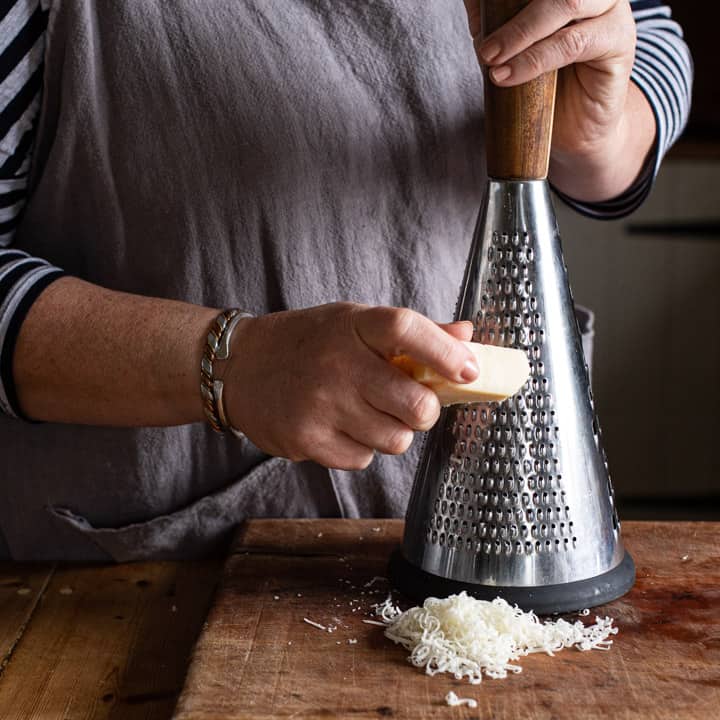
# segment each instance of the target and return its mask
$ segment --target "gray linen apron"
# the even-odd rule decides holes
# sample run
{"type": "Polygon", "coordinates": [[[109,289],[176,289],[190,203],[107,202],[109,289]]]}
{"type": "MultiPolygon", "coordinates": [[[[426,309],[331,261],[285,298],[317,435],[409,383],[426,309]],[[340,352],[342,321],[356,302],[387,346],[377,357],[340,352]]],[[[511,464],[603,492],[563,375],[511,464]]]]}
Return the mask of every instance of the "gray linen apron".
{"type": "MultiPolygon", "coordinates": [[[[343,300],[411,307],[437,320],[450,320],[484,184],[481,132],[482,87],[461,0],[141,0],[54,0],[50,9],[43,107],[31,181],[32,193],[16,244],[84,279],[114,289],[220,307],[241,306],[258,314],[343,300]]],[[[403,457],[378,456],[367,472],[341,472],[266,456],[249,443],[218,437],[202,424],[172,428],[120,429],[23,423],[0,419],[0,524],[11,555],[18,560],[116,561],[197,556],[219,546],[242,519],[254,516],[400,516],[405,511],[419,444],[403,457]]]]}

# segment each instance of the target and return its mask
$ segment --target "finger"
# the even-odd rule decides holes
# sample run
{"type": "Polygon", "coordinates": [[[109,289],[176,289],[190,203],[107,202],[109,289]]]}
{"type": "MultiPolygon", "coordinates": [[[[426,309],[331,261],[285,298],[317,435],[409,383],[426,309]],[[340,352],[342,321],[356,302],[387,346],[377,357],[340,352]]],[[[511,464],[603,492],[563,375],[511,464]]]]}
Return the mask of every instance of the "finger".
{"type": "Polygon", "coordinates": [[[560,30],[550,37],[536,44],[507,63],[491,70],[490,74],[496,85],[509,86],[525,83],[545,73],[576,63],[588,63],[594,61],[603,60],[611,72],[613,59],[617,59],[617,71],[625,72],[628,55],[613,21],[604,17],[571,25],[560,30]]]}
{"type": "Polygon", "coordinates": [[[349,427],[344,427],[344,432],[354,441],[359,444],[373,449],[385,454],[396,455],[404,453],[410,446],[414,438],[413,430],[395,418],[374,408],[368,402],[356,406],[349,427]]]}
{"type": "Polygon", "coordinates": [[[457,339],[463,341],[471,341],[474,333],[474,324],[470,321],[456,321],[451,323],[438,323],[439,327],[457,339]]]}
{"type": "Polygon", "coordinates": [[[319,441],[315,442],[307,457],[317,463],[325,467],[343,470],[363,470],[371,463],[374,457],[374,452],[373,448],[358,442],[347,434],[343,432],[336,432],[319,441]]]}
{"type": "Polygon", "coordinates": [[[355,332],[363,342],[386,359],[399,354],[407,354],[417,361],[430,367],[443,376],[458,382],[469,382],[477,378],[479,371],[474,355],[458,340],[427,318],[420,314],[408,309],[387,307],[375,307],[356,312],[353,320],[355,332]]]}
{"type": "Polygon", "coordinates": [[[441,409],[437,395],[431,390],[406,375],[383,359],[377,357],[374,362],[369,364],[362,377],[357,380],[362,396],[373,408],[394,418],[413,430],[426,431],[436,423],[441,409]]]}
{"type": "Polygon", "coordinates": [[[465,7],[468,18],[468,23],[471,35],[473,38],[481,31],[481,5],[479,0],[465,0],[465,7]]]}
{"type": "Polygon", "coordinates": [[[534,0],[509,21],[482,41],[478,49],[480,60],[486,64],[499,65],[529,48],[536,43],[550,36],[573,21],[594,17],[604,14],[615,4],[616,0],[534,0]]]}

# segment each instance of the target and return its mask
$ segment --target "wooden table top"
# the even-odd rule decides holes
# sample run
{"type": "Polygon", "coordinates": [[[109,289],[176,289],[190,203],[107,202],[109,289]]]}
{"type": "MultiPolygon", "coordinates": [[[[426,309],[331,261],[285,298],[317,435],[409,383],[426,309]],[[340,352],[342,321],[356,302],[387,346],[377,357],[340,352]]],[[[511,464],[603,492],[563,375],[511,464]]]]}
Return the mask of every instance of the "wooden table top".
{"type": "Polygon", "coordinates": [[[4,720],[169,720],[185,678],[191,650],[204,621],[222,568],[222,560],[200,562],[135,564],[69,568],[0,563],[0,717],[4,720]]]}
{"type": "Polygon", "coordinates": [[[641,718],[647,720],[720,717],[720,523],[624,523],[622,532],[638,566],[638,581],[631,594],[601,610],[617,619],[620,633],[609,653],[565,650],[554,658],[535,655],[522,660],[523,674],[474,686],[444,676],[428,677],[405,662],[407,653],[383,637],[382,628],[361,623],[370,603],[383,598],[386,585],[379,581],[364,589],[374,576],[385,576],[388,553],[400,539],[401,521],[301,520],[253,521],[244,526],[223,571],[221,562],[153,563],[77,568],[0,564],[0,717],[4,720],[140,720],[235,720],[241,718],[414,718],[543,719],[641,718]],[[449,690],[478,700],[478,710],[446,707],[444,697],[449,690]],[[305,617],[321,624],[338,624],[331,634],[304,623],[305,617]],[[225,576],[213,602],[212,597],[221,573],[225,576]],[[188,660],[202,626],[190,670],[188,660]]]}
{"type": "Polygon", "coordinates": [[[520,660],[523,673],[473,686],[445,675],[429,677],[406,661],[407,652],[384,637],[382,628],[362,623],[371,603],[384,598],[387,585],[378,580],[366,587],[375,576],[385,576],[388,556],[401,538],[402,522],[391,520],[257,520],[245,524],[224,569],[223,580],[195,650],[188,677],[174,715],[175,720],[268,720],[272,718],[453,718],[545,720],[627,718],[649,720],[720,717],[720,523],[624,522],[623,537],[637,565],[637,582],[630,594],[597,610],[616,619],[619,633],[610,652],[565,650],[553,657],[537,654],[520,660]],[[446,706],[444,699],[449,690],[478,701],[477,709],[446,706]],[[303,618],[337,629],[330,633],[306,623],[303,618]],[[378,596],[367,595],[374,587],[383,591],[378,596]]]}

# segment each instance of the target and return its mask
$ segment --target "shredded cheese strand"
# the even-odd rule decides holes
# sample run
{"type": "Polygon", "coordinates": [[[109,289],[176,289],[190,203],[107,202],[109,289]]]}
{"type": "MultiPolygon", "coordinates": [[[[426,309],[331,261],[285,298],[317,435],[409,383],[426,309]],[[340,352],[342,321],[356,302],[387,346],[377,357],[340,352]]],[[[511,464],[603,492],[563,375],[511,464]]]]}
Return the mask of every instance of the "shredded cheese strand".
{"type": "Polygon", "coordinates": [[[481,683],[483,675],[492,678],[505,678],[509,673],[521,673],[521,667],[513,662],[531,653],[544,652],[551,656],[564,648],[573,647],[583,651],[597,649],[608,650],[612,644],[610,637],[618,632],[611,618],[596,617],[594,625],[584,626],[580,620],[571,623],[563,619],[541,622],[535,613],[523,611],[500,598],[489,601],[477,600],[463,592],[444,599],[428,598],[422,607],[414,607],[402,613],[390,596],[382,603],[375,606],[375,613],[386,627],[385,635],[394,642],[403,646],[410,652],[409,661],[430,675],[447,672],[459,680],[465,678],[472,684],[481,683]]]}
{"type": "Polygon", "coordinates": [[[328,631],[327,627],[321,624],[311,620],[307,618],[303,618],[303,621],[308,624],[314,627],[323,631],[328,631]]]}
{"type": "Polygon", "coordinates": [[[446,694],[445,700],[448,706],[457,706],[466,705],[471,709],[477,708],[477,701],[472,698],[461,698],[456,695],[452,690],[446,694]]]}

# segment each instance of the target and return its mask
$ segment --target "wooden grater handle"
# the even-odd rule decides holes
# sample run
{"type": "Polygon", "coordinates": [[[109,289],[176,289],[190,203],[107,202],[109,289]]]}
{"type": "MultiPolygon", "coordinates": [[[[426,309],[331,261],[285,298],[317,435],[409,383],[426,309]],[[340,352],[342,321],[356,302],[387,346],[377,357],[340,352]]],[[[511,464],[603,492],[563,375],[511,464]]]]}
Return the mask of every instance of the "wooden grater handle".
{"type": "MultiPolygon", "coordinates": [[[[485,127],[488,176],[502,180],[542,179],[547,176],[550,150],[557,72],[553,71],[522,85],[509,88],[497,87],[485,71],[485,127]]],[[[482,4],[482,34],[486,37],[510,19],[528,4],[528,0],[479,0],[482,4]]]]}

